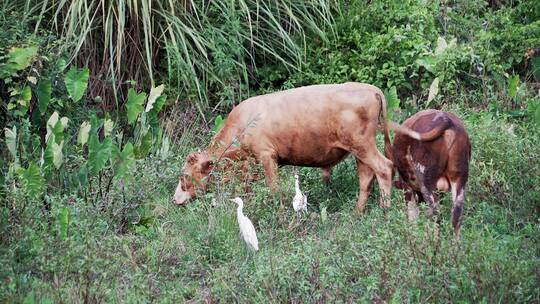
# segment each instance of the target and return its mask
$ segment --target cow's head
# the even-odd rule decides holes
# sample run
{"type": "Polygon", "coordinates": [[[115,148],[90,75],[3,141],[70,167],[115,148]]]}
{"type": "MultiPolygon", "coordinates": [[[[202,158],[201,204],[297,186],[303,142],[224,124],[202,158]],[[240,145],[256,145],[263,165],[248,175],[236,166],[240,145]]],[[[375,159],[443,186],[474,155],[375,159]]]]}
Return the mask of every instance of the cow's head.
{"type": "Polygon", "coordinates": [[[185,204],[190,199],[195,197],[197,192],[206,190],[207,182],[207,178],[209,175],[212,168],[213,162],[206,152],[194,152],[187,157],[182,170],[182,175],[179,179],[179,182],[174,195],[174,200],[176,204],[185,204]]]}

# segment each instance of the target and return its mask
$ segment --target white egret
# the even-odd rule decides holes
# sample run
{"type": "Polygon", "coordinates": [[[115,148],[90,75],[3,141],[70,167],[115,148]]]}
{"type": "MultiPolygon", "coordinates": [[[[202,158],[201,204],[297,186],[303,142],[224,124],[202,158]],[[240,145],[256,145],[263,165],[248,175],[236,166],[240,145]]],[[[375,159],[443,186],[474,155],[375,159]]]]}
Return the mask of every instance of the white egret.
{"type": "Polygon", "coordinates": [[[304,211],[305,213],[307,210],[307,196],[302,193],[299,186],[299,178],[298,174],[295,173],[295,189],[296,193],[293,199],[293,207],[296,212],[304,211]]]}
{"type": "Polygon", "coordinates": [[[255,229],[253,224],[250,219],[243,214],[243,200],[239,197],[234,198],[229,200],[234,202],[238,205],[237,210],[237,218],[241,233],[244,240],[248,245],[252,249],[256,251],[259,249],[258,245],[258,241],[255,229]]]}

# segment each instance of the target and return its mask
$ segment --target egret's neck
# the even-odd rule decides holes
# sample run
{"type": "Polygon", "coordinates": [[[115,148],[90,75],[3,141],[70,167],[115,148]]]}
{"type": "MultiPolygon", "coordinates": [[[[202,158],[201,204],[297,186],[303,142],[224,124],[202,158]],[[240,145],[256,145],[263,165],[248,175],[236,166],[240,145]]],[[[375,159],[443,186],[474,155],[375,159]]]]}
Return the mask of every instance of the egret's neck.
{"type": "Polygon", "coordinates": [[[297,179],[295,179],[295,188],[298,193],[300,190],[299,184],[299,180],[297,179]]]}
{"type": "Polygon", "coordinates": [[[243,215],[243,205],[241,204],[239,204],[237,208],[237,213],[238,217],[244,216],[243,215]]]}

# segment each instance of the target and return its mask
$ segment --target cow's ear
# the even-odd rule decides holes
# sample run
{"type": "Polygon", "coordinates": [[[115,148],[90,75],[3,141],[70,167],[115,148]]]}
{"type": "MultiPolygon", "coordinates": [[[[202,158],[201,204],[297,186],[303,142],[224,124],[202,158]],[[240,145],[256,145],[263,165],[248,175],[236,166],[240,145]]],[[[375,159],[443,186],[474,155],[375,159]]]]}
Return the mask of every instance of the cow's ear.
{"type": "Polygon", "coordinates": [[[195,164],[197,162],[198,158],[198,154],[196,153],[192,153],[186,158],[186,162],[191,165],[195,164]]]}
{"type": "Polygon", "coordinates": [[[211,160],[206,160],[201,163],[201,169],[203,172],[207,172],[210,171],[210,170],[213,165],[213,161],[211,160]]]}

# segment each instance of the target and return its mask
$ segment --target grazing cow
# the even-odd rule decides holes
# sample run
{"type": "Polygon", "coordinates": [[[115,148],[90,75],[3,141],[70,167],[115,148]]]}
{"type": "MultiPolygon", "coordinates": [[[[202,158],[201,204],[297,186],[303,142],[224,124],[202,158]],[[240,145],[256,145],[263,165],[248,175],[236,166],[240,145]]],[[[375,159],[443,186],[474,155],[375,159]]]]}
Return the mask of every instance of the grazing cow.
{"type": "Polygon", "coordinates": [[[451,188],[453,201],[452,214],[452,222],[455,234],[459,236],[460,223],[465,197],[465,187],[468,179],[469,165],[471,154],[471,145],[466,131],[462,122],[454,114],[435,110],[424,110],[407,119],[403,125],[415,131],[408,134],[396,134],[393,144],[394,165],[399,173],[399,179],[395,184],[397,188],[405,189],[405,197],[408,202],[408,213],[410,219],[416,219],[418,215],[417,201],[422,200],[429,204],[428,216],[437,215],[439,205],[434,190],[438,189],[446,192],[451,188]]]}
{"type": "Polygon", "coordinates": [[[215,168],[218,160],[231,157],[237,160],[245,160],[250,154],[263,166],[267,184],[272,190],[276,190],[277,165],[288,165],[318,167],[322,168],[324,180],[329,181],[329,169],[338,163],[351,153],[355,156],[360,187],[357,209],[363,211],[368,197],[372,180],[376,177],[382,193],[380,204],[382,208],[390,205],[389,197],[391,186],[392,162],[377,150],[375,137],[380,118],[384,129],[385,151],[389,153],[391,146],[388,134],[386,114],[386,102],[380,89],[372,85],[359,83],[343,83],[345,84],[312,85],[254,97],[247,99],[233,109],[220,132],[213,139],[206,151],[192,153],[187,158],[174,197],[176,204],[182,204],[196,195],[196,190],[205,191],[210,173],[215,168]]]}

